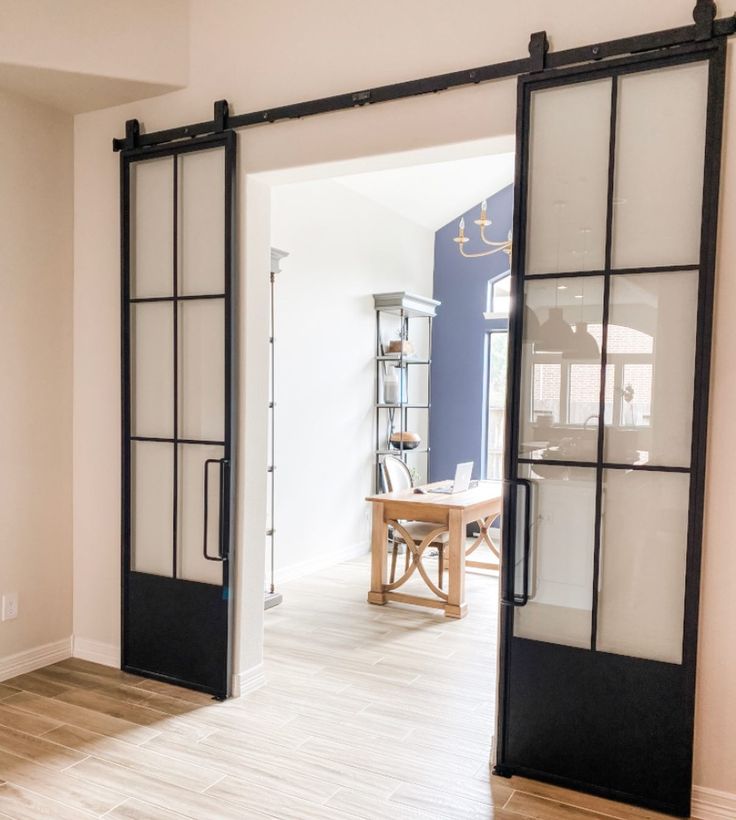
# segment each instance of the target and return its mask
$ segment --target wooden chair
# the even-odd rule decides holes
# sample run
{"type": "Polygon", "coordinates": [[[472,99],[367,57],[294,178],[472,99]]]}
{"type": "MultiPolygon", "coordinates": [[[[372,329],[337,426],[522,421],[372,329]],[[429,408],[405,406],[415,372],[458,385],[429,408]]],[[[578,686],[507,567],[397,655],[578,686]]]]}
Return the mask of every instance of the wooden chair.
{"type": "MultiPolygon", "coordinates": [[[[409,469],[401,459],[391,455],[385,455],[382,465],[385,486],[389,493],[413,489],[413,481],[409,469]]],[[[427,535],[437,528],[437,524],[427,522],[411,521],[400,521],[401,527],[413,539],[415,544],[420,544],[427,535]]],[[[393,583],[395,579],[398,548],[401,543],[405,544],[405,572],[409,565],[410,547],[406,545],[404,536],[395,529],[391,533],[390,540],[392,547],[391,567],[389,583],[393,583]]],[[[449,533],[445,532],[435,537],[428,545],[438,550],[438,588],[443,589],[444,559],[444,548],[449,539],[449,533]]]]}

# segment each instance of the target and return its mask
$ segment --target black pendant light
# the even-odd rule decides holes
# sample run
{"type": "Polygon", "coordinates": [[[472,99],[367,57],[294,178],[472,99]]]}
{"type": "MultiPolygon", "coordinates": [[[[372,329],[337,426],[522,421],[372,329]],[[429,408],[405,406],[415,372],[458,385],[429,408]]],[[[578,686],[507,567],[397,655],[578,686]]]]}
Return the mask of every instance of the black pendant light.
{"type": "Polygon", "coordinates": [[[562,355],[566,358],[600,360],[600,349],[596,340],[588,330],[588,326],[587,322],[581,321],[575,324],[575,330],[571,347],[566,350],[562,355]]]}
{"type": "Polygon", "coordinates": [[[550,307],[549,316],[545,322],[541,324],[538,334],[534,338],[534,348],[536,353],[563,353],[573,348],[575,344],[575,335],[569,324],[564,320],[563,309],[559,307],[550,307]]]}

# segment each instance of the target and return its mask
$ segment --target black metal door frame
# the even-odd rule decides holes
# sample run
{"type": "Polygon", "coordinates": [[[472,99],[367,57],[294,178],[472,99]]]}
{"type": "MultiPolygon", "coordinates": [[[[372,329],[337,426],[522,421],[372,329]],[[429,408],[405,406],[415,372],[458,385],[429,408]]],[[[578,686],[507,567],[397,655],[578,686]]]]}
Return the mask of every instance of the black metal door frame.
{"type": "MultiPolygon", "coordinates": [[[[235,443],[237,398],[235,360],[236,325],[235,259],[236,134],[231,130],[183,142],[149,148],[129,148],[120,153],[121,257],[121,417],[122,421],[121,594],[121,666],[124,670],[203,691],[221,699],[229,697],[231,684],[233,617],[232,571],[235,500],[235,443]],[[180,297],[178,284],[178,159],[181,155],[220,147],[224,149],[224,292],[180,297]],[[179,303],[199,299],[223,299],[224,308],[224,439],[220,441],[191,440],[179,437],[178,423],[179,303]],[[132,298],[130,285],[131,263],[131,195],[130,172],[132,164],[171,156],[173,165],[173,249],[172,296],[132,298]],[[171,302],[173,311],[173,437],[164,439],[131,434],[131,305],[143,302],[171,302]],[[208,554],[207,531],[204,521],[204,557],[222,563],[222,586],[178,579],[178,453],[180,444],[214,445],[224,448],[220,468],[219,542],[217,555],[208,554]],[[137,572],[132,569],[132,524],[131,519],[132,445],[136,441],[154,441],[173,445],[173,514],[172,578],[137,572]],[[207,653],[211,662],[202,670],[194,653],[207,653]]],[[[204,477],[205,494],[210,468],[207,462],[204,477]]]]}
{"type": "MultiPolygon", "coordinates": [[[[499,697],[495,773],[507,776],[520,774],[686,817],[690,810],[694,707],[711,342],[725,79],[725,37],[705,42],[571,69],[545,71],[518,78],[517,149],[512,277],[513,310],[510,323],[505,462],[506,490],[504,504],[501,628],[498,687],[499,697]],[[593,563],[593,602],[591,648],[579,649],[513,637],[514,607],[525,605],[528,595],[529,553],[529,518],[523,525],[527,542],[522,549],[523,583],[521,591],[516,590],[517,537],[519,493],[513,490],[514,484],[524,483],[526,492],[521,494],[528,512],[530,502],[528,482],[518,479],[519,466],[532,461],[518,456],[524,304],[527,199],[531,95],[534,90],[600,78],[613,77],[605,256],[604,270],[530,276],[528,280],[589,276],[604,277],[602,350],[596,470],[596,522],[600,521],[603,469],[649,470],[690,473],[690,479],[682,665],[676,665],[596,651],[596,614],[600,551],[600,526],[596,526],[593,563]],[[650,273],[699,269],[699,285],[691,457],[691,468],[607,464],[603,457],[607,317],[612,269],[611,252],[617,78],[623,74],[698,61],[709,61],[700,261],[697,265],[613,269],[614,274],[650,273]],[[570,673],[585,676],[594,689],[596,682],[591,666],[595,658],[605,658],[611,675],[618,676],[619,687],[633,686],[644,675],[682,697],[684,724],[675,728],[685,748],[661,750],[675,759],[685,781],[670,785],[670,799],[645,799],[641,794],[624,792],[606,784],[551,774],[519,763],[510,748],[515,719],[511,720],[512,671],[538,663],[538,676],[559,682],[566,677],[556,666],[564,664],[570,673]]],[[[622,704],[598,698],[595,706],[610,723],[611,761],[629,753],[616,729],[622,704]]],[[[559,732],[585,749],[586,737],[579,727],[566,725],[560,722],[559,732]]],[[[641,697],[641,708],[654,707],[642,692],[632,692],[631,698],[641,697]]],[[[646,780],[651,760],[640,760],[642,783],[646,780]]],[[[588,462],[554,461],[561,466],[591,466],[588,462]]]]}

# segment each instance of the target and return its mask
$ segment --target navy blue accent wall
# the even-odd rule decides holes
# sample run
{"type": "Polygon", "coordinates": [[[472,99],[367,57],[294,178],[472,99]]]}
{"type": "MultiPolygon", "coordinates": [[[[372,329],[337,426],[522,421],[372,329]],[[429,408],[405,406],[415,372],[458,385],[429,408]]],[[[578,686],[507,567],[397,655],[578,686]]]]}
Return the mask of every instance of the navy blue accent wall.
{"type": "MultiPolygon", "coordinates": [[[[459,215],[435,234],[435,250],[433,297],[442,303],[433,324],[431,378],[431,404],[429,440],[431,450],[430,481],[452,478],[457,462],[474,460],[474,478],[485,476],[487,335],[494,323],[486,319],[488,282],[508,269],[508,255],[502,251],[493,255],[472,259],[462,258],[452,237],[457,235],[459,218],[465,216],[465,234],[470,240],[465,246],[466,253],[488,249],[479,239],[479,227],[472,223],[480,215],[480,202],[463,215],[459,215]]],[[[498,241],[506,239],[511,228],[513,209],[513,186],[510,185],[488,198],[488,216],[493,222],[486,230],[487,239],[498,241]]]]}

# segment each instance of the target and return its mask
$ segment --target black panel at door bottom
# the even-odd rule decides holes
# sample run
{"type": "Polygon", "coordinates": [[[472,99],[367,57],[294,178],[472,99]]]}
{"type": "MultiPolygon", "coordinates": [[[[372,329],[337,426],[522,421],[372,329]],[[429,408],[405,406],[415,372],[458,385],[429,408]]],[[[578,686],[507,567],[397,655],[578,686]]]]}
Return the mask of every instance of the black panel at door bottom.
{"type": "Polygon", "coordinates": [[[584,784],[586,790],[628,802],[644,803],[641,796],[647,794],[649,807],[681,815],[682,807],[689,806],[691,786],[692,721],[683,721],[683,714],[693,714],[691,676],[684,666],[517,638],[513,638],[508,660],[514,685],[508,693],[509,721],[504,769],[514,773],[569,785],[584,784]]]}
{"type": "Polygon", "coordinates": [[[221,660],[227,656],[228,614],[227,587],[136,572],[131,572],[128,577],[126,624],[123,652],[123,670],[186,685],[220,698],[228,697],[228,670],[221,660]]]}

